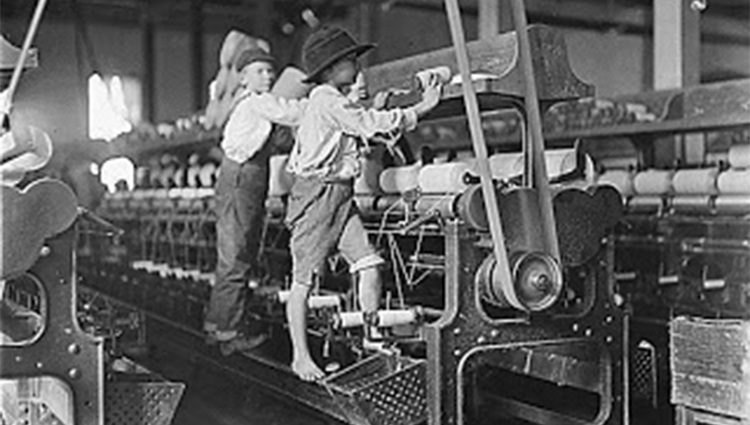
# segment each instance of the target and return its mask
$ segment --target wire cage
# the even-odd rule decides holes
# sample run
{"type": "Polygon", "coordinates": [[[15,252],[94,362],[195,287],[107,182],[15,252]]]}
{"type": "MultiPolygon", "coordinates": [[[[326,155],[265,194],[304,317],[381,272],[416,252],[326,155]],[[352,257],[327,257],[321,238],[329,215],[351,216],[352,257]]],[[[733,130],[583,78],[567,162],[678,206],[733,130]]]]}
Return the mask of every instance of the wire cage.
{"type": "Polygon", "coordinates": [[[105,384],[105,425],[170,425],[177,407],[185,388],[185,383],[171,382],[137,365],[128,362],[129,373],[120,373],[113,375],[113,379],[105,384]]]}
{"type": "Polygon", "coordinates": [[[409,425],[423,422],[427,416],[426,391],[426,368],[424,360],[417,360],[379,353],[326,378],[324,384],[350,423],[358,425],[409,425]]]}

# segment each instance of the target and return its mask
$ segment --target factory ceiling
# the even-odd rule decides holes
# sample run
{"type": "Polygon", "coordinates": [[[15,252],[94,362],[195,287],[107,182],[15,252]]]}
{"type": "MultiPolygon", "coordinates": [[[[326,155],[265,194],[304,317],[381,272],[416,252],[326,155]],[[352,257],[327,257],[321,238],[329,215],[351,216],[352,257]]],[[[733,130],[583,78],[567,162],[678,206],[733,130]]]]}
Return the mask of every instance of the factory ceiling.
{"type": "MultiPolygon", "coordinates": [[[[137,24],[147,19],[158,25],[178,27],[191,27],[199,16],[203,26],[208,30],[214,27],[223,28],[229,25],[251,26],[259,20],[271,21],[275,25],[283,25],[284,21],[299,19],[297,15],[304,9],[309,8],[324,16],[345,13],[347,9],[363,4],[375,5],[385,13],[395,7],[438,10],[443,8],[443,0],[49,0],[45,14],[51,19],[68,20],[84,18],[91,23],[116,24],[137,24]]],[[[618,17],[639,11],[649,13],[653,0],[527,0],[527,5],[532,22],[535,15],[553,21],[559,10],[578,9],[578,15],[574,17],[584,24],[588,21],[598,26],[603,21],[618,22],[618,17]]],[[[739,21],[750,21],[750,0],[684,0],[707,4],[705,15],[739,21]]],[[[36,1],[22,0],[0,0],[0,16],[4,18],[29,17],[36,1]]],[[[477,0],[461,0],[461,5],[465,13],[477,14],[477,0]]]]}

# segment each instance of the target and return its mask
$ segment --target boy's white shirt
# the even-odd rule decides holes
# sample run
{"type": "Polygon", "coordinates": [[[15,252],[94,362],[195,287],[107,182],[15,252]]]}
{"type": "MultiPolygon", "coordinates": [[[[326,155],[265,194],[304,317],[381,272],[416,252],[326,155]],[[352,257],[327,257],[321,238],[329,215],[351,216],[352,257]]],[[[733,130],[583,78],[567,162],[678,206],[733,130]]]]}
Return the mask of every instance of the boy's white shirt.
{"type": "Polygon", "coordinates": [[[299,176],[313,176],[338,179],[345,179],[358,176],[359,170],[359,152],[357,148],[357,139],[380,140],[376,136],[388,135],[385,143],[394,143],[398,138],[393,134],[405,130],[413,130],[417,123],[417,115],[413,108],[382,110],[368,109],[357,104],[334,87],[325,83],[314,88],[310,94],[308,106],[297,130],[296,141],[289,158],[288,171],[299,176]]]}
{"type": "Polygon", "coordinates": [[[241,95],[231,113],[223,132],[221,147],[226,157],[234,161],[241,163],[249,159],[263,147],[271,132],[273,123],[290,126],[298,126],[308,104],[307,99],[298,100],[281,98],[269,93],[256,93],[247,91],[241,95]]]}

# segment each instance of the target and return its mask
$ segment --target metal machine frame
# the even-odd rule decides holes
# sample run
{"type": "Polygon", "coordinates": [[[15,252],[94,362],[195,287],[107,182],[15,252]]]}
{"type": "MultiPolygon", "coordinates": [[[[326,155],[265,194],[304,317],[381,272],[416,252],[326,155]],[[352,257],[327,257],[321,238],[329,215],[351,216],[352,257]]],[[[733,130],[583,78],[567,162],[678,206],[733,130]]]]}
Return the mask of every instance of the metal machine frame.
{"type": "MultiPolygon", "coordinates": [[[[510,349],[531,349],[546,345],[588,343],[601,350],[599,365],[604,371],[605,381],[591,388],[602,396],[601,409],[593,423],[626,423],[627,389],[627,352],[626,348],[627,322],[623,309],[615,302],[614,291],[612,241],[607,243],[607,248],[592,262],[590,282],[593,286],[587,308],[576,315],[558,317],[553,313],[509,319],[491,319],[482,309],[474,272],[482,259],[473,245],[477,241],[459,224],[451,221],[446,228],[446,256],[458,261],[448,261],[446,269],[446,304],[443,316],[436,322],[426,325],[425,332],[428,349],[427,362],[427,380],[430,424],[465,423],[462,403],[465,399],[463,387],[467,369],[476,356],[494,351],[500,352],[510,349]]],[[[583,421],[556,415],[531,406],[515,406],[520,409],[525,409],[527,413],[516,412],[527,419],[547,418],[555,423],[588,423],[583,421]]],[[[566,379],[566,368],[573,366],[560,359],[546,377],[563,385],[571,382],[566,379]]],[[[529,368],[528,357],[521,364],[529,368]]]]}
{"type": "Polygon", "coordinates": [[[79,327],[76,315],[76,280],[74,268],[74,252],[76,233],[75,228],[70,228],[60,235],[46,241],[42,254],[28,273],[40,282],[46,308],[44,316],[44,325],[38,337],[24,345],[16,346],[3,346],[0,350],[0,361],[3,379],[24,379],[49,376],[60,379],[68,385],[71,392],[75,424],[101,424],[104,420],[104,364],[103,341],[83,332],[79,327]]]}

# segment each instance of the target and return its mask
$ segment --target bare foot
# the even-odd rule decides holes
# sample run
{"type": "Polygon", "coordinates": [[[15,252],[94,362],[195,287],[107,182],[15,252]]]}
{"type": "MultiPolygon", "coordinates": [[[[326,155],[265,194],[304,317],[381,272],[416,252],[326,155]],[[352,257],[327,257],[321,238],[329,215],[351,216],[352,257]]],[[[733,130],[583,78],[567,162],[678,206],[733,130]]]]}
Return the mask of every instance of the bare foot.
{"type": "Polygon", "coordinates": [[[325,374],[314,362],[311,358],[295,358],[291,365],[293,372],[301,379],[305,381],[314,381],[323,378],[325,374]]]}

